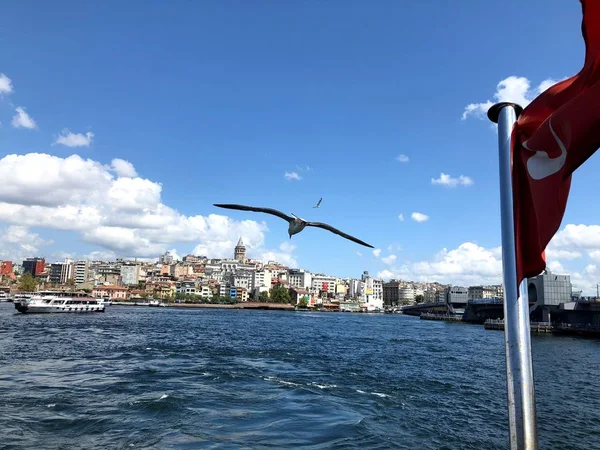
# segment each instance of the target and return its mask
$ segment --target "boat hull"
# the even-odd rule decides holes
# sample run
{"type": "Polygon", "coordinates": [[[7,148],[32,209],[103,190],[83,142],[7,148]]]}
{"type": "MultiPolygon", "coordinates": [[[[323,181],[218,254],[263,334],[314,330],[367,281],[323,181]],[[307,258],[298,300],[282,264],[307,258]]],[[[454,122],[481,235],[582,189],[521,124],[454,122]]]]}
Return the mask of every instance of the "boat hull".
{"type": "Polygon", "coordinates": [[[105,312],[105,307],[103,304],[97,305],[98,304],[90,305],[46,305],[32,304],[28,302],[14,302],[15,309],[19,312],[28,314],[49,313],[92,313],[105,312]]]}

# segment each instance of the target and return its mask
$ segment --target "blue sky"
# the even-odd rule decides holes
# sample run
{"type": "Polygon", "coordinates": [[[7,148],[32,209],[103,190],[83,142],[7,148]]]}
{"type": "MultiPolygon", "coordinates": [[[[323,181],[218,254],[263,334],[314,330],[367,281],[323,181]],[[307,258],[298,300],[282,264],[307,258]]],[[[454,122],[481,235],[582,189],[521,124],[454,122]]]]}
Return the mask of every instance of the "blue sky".
{"type": "MultiPolygon", "coordinates": [[[[496,134],[490,123],[479,117],[477,108],[462,121],[466,105],[493,101],[499,82],[513,76],[529,79],[530,89],[525,92],[522,79],[510,78],[503,95],[532,98],[539,83],[571,76],[581,68],[584,53],[579,2],[542,1],[489,3],[479,1],[431,2],[378,1],[282,2],[172,1],[82,3],[62,0],[50,6],[27,0],[4,5],[0,25],[0,70],[12,83],[0,100],[0,170],[13,188],[0,188],[0,220],[4,225],[4,257],[43,255],[52,260],[67,255],[141,256],[171,248],[183,255],[195,249],[227,255],[241,232],[247,232],[252,257],[273,257],[315,271],[355,277],[365,270],[384,276],[466,283],[499,281],[500,241],[496,134]],[[334,225],[382,250],[377,254],[323,230],[309,229],[289,240],[285,222],[271,216],[215,209],[214,202],[269,206],[334,225]],[[118,190],[123,196],[137,195],[139,209],[112,204],[103,178],[121,176],[136,179],[118,190]],[[470,177],[472,184],[451,186],[431,183],[442,174],[470,177]],[[41,210],[34,199],[56,190],[67,193],[71,182],[79,194],[56,195],[41,210]],[[35,128],[12,126],[18,106],[35,121],[35,128]],[[125,223],[123,217],[138,219],[150,214],[156,221],[153,229],[125,223]],[[71,180],[70,169],[90,175],[90,181],[71,180]],[[132,164],[124,169],[109,168],[114,158],[132,164]],[[64,160],[74,154],[82,158],[83,169],[64,160]],[[158,220],[160,205],[167,205],[169,220],[158,220]],[[430,217],[422,223],[410,219],[413,211],[430,217]],[[65,219],[66,207],[75,208],[80,216],[65,219]],[[286,180],[284,173],[295,172],[301,180],[286,180]],[[11,162],[5,155],[30,155],[11,162]],[[26,176],[35,165],[40,176],[26,176]],[[177,241],[177,232],[186,234],[185,242],[177,241]],[[311,207],[322,196],[322,209],[311,207]],[[54,155],[50,161],[32,153],[54,155]],[[400,154],[408,156],[408,163],[396,160],[400,154]],[[226,222],[209,214],[231,217],[226,222]],[[53,220],[36,219],[38,213],[53,220]]],[[[551,261],[555,269],[573,272],[587,290],[594,283],[595,259],[600,263],[600,214],[593,204],[599,162],[594,157],[576,173],[564,225],[582,225],[586,228],[564,228],[551,261]]]]}

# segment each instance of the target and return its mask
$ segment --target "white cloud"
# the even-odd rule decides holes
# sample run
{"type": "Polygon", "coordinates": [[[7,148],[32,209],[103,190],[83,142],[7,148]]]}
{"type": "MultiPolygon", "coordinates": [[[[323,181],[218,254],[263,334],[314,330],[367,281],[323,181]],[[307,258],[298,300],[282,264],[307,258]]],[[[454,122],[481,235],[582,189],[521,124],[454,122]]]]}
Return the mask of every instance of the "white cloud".
{"type": "Polygon", "coordinates": [[[285,172],[284,175],[284,177],[288,180],[292,181],[293,180],[297,181],[302,180],[302,177],[296,172],[285,172]]]}
{"type": "Polygon", "coordinates": [[[116,259],[117,255],[115,252],[106,250],[96,250],[84,255],[83,255],[82,259],[85,259],[91,261],[113,261],[116,259]]]}
{"type": "MultiPolygon", "coordinates": [[[[538,86],[536,90],[538,95],[540,94],[558,82],[558,81],[549,78],[547,79],[542,81],[538,86]]],[[[560,81],[561,81],[567,78],[562,78],[560,81]]]]}
{"type": "Polygon", "coordinates": [[[117,175],[121,177],[127,177],[132,178],[137,176],[137,173],[132,163],[128,161],[122,159],[116,158],[111,161],[112,168],[117,175]]]}
{"type": "Polygon", "coordinates": [[[582,253],[577,251],[568,250],[560,249],[555,249],[553,245],[550,245],[546,250],[546,258],[549,260],[573,260],[578,259],[582,257],[582,253]]]}
{"type": "Polygon", "coordinates": [[[360,252],[358,251],[356,252],[357,256],[361,257],[364,255],[360,252]]]}
{"type": "Polygon", "coordinates": [[[404,221],[404,217],[403,214],[399,214],[398,218],[400,221],[404,221]]]}
{"type": "Polygon", "coordinates": [[[13,88],[11,79],[3,73],[0,73],[0,95],[5,94],[9,94],[13,92],[13,88]]]}
{"type": "Polygon", "coordinates": [[[407,163],[409,162],[409,158],[408,156],[403,154],[399,154],[395,159],[399,162],[403,163],[407,163]]]}
{"type": "MultiPolygon", "coordinates": [[[[156,257],[177,243],[187,243],[196,245],[194,253],[215,257],[231,257],[237,240],[242,235],[250,254],[260,255],[270,252],[264,245],[264,237],[268,229],[265,223],[250,220],[238,221],[217,214],[186,216],[161,202],[162,186],[158,183],[135,176],[135,168],[131,165],[113,161],[111,166],[75,155],[63,158],[46,154],[31,153],[24,155],[8,155],[0,159],[0,221],[11,225],[56,229],[77,232],[87,242],[109,251],[111,255],[127,257],[156,257]]],[[[272,254],[293,263],[292,247],[288,243],[272,254]]]]}
{"type": "Polygon", "coordinates": [[[93,132],[81,133],[71,133],[68,129],[64,129],[61,135],[58,136],[55,142],[56,144],[60,144],[69,147],[88,147],[91,143],[94,136],[93,132]]]}
{"type": "Polygon", "coordinates": [[[425,214],[418,212],[414,212],[411,214],[411,218],[415,221],[420,223],[423,222],[427,221],[429,218],[429,216],[425,214]]]}
{"type": "Polygon", "coordinates": [[[493,95],[494,101],[489,100],[481,103],[472,103],[466,106],[462,115],[462,120],[466,120],[470,115],[482,119],[486,118],[488,109],[494,104],[498,102],[513,102],[518,104],[524,108],[538,95],[549,87],[559,82],[552,79],[547,79],[543,81],[535,88],[531,89],[530,81],[526,77],[509,76],[498,83],[495,94],[493,95]]]}
{"type": "MultiPolygon", "coordinates": [[[[483,284],[498,284],[502,282],[502,258],[501,247],[485,248],[472,242],[466,242],[451,250],[443,249],[431,258],[416,262],[412,261],[392,262],[389,268],[379,273],[378,277],[385,279],[397,278],[405,280],[438,282],[465,286],[483,284]]],[[[597,282],[600,277],[598,266],[600,262],[600,226],[567,224],[563,229],[559,230],[546,250],[547,268],[556,274],[570,274],[574,290],[583,290],[584,295],[595,295],[597,282]],[[568,264],[576,264],[581,268],[577,270],[568,264]],[[584,262],[586,254],[590,261],[584,262]]]]}
{"type": "Polygon", "coordinates": [[[293,255],[293,251],[295,250],[296,246],[285,241],[280,244],[279,249],[281,251],[264,251],[250,252],[249,256],[253,258],[264,262],[273,261],[277,261],[289,267],[293,268],[297,268],[297,262],[293,255]]]}
{"type": "Polygon", "coordinates": [[[394,273],[389,270],[385,269],[386,270],[381,271],[377,274],[377,278],[385,280],[389,280],[394,278],[394,273]]]}
{"type": "Polygon", "coordinates": [[[54,241],[42,239],[37,233],[31,232],[27,227],[16,225],[10,225],[0,231],[0,260],[10,260],[20,264],[25,258],[30,257],[38,256],[38,252],[41,247],[52,245],[54,241]]]}
{"type": "Polygon", "coordinates": [[[32,117],[21,107],[16,107],[16,113],[13,117],[11,122],[13,127],[17,128],[21,128],[34,129],[37,127],[36,123],[32,117]]]}
{"type": "Polygon", "coordinates": [[[382,250],[380,249],[374,249],[372,252],[375,257],[378,258],[380,257],[381,253],[382,250]]]}
{"type": "Polygon", "coordinates": [[[558,231],[554,237],[549,247],[555,250],[573,250],[577,249],[590,250],[600,249],[600,225],[567,224],[563,229],[558,231]]]}
{"type": "Polygon", "coordinates": [[[181,257],[175,248],[169,250],[168,251],[172,257],[174,261],[181,261],[182,259],[181,257]]]}
{"type": "Polygon", "coordinates": [[[397,257],[396,255],[392,254],[389,255],[389,256],[381,258],[382,261],[386,264],[391,265],[396,261],[397,257]]]}
{"type": "Polygon", "coordinates": [[[491,283],[501,282],[501,272],[502,268],[500,248],[486,249],[471,242],[465,242],[455,249],[451,250],[443,249],[431,261],[411,262],[406,262],[399,267],[378,274],[377,276],[385,279],[396,278],[415,281],[435,281],[460,285],[478,284],[482,282],[491,283]]]}
{"type": "Polygon", "coordinates": [[[448,174],[442,172],[439,178],[431,178],[431,183],[433,184],[442,185],[448,187],[452,187],[463,186],[467,187],[473,185],[473,181],[469,176],[460,175],[457,179],[448,174]]]}

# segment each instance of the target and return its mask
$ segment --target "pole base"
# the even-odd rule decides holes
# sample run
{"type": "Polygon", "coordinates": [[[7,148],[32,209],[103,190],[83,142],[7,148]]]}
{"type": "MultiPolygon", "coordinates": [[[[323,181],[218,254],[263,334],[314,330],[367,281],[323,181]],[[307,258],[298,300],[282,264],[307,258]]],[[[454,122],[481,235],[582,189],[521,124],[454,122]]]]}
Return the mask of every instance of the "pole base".
{"type": "Polygon", "coordinates": [[[516,115],[517,120],[524,109],[521,106],[515,103],[509,102],[500,102],[490,107],[487,113],[488,119],[495,123],[498,123],[499,115],[501,109],[507,106],[511,106],[514,108],[516,115]]]}

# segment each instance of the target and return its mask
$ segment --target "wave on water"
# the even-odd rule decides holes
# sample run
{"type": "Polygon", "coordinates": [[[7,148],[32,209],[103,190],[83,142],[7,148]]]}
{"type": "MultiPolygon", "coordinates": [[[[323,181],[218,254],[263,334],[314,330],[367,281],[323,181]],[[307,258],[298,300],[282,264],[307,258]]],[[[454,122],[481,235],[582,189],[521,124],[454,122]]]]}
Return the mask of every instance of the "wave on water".
{"type": "MultiPolygon", "coordinates": [[[[123,448],[293,448],[297,447],[334,448],[505,449],[507,439],[503,336],[477,326],[453,327],[400,315],[379,315],[375,321],[362,314],[297,314],[273,311],[187,310],[109,307],[104,315],[14,315],[12,305],[0,303],[0,427],[6,448],[36,448],[42,442],[45,449],[79,448],[94,449],[123,448]]],[[[533,340],[539,422],[540,448],[595,449],[595,436],[600,434],[600,402],[588,380],[600,378],[600,355],[595,341],[547,337],[533,340]]]]}

